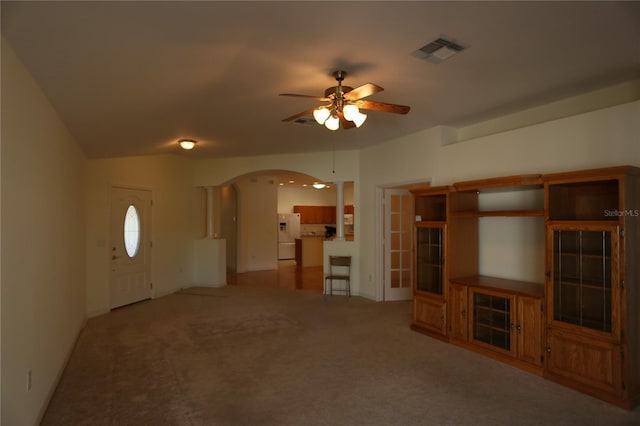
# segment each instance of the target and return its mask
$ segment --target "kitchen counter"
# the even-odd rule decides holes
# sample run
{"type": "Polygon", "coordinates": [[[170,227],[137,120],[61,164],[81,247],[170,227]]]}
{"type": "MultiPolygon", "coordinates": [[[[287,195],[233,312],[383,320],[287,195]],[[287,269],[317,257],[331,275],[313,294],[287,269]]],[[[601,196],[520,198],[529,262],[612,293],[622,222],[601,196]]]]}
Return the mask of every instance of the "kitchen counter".
{"type": "Polygon", "coordinates": [[[323,266],[323,244],[326,238],[322,235],[310,235],[308,236],[302,236],[295,240],[295,252],[296,264],[303,267],[316,266],[323,266]]]}

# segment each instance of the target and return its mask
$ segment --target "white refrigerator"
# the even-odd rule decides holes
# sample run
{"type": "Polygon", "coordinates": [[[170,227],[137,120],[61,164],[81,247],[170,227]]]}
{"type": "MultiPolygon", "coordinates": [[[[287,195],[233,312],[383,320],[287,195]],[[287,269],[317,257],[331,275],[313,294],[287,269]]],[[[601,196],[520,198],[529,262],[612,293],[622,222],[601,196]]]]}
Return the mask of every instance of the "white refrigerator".
{"type": "Polygon", "coordinates": [[[295,239],[300,237],[300,213],[278,213],[278,260],[295,259],[295,239]]]}

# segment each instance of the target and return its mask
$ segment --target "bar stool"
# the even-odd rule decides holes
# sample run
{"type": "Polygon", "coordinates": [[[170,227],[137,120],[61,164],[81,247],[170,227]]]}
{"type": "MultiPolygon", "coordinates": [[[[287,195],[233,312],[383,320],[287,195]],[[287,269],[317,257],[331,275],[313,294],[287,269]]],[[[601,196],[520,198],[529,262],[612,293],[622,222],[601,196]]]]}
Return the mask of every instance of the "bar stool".
{"type": "Polygon", "coordinates": [[[323,292],[325,296],[328,288],[329,295],[331,296],[334,291],[346,293],[347,297],[350,297],[350,278],[351,256],[329,256],[329,273],[325,276],[323,292]],[[334,288],[333,281],[344,281],[344,288],[334,288]]]}

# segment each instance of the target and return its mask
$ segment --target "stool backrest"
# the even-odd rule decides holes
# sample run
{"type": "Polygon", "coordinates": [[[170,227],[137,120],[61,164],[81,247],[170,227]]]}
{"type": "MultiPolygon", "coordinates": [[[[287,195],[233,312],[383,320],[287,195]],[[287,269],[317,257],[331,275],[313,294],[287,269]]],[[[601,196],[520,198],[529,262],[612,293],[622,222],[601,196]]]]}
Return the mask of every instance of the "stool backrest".
{"type": "Polygon", "coordinates": [[[351,257],[349,256],[330,256],[330,266],[336,266],[349,267],[351,264],[351,257]]]}

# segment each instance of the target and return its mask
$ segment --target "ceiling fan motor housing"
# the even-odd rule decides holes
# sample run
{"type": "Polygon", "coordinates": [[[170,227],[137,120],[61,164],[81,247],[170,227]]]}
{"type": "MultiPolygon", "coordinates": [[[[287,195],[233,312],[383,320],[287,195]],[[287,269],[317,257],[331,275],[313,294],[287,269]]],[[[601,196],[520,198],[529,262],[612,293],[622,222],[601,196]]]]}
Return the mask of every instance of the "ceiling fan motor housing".
{"type": "Polygon", "coordinates": [[[326,89],[324,93],[324,96],[328,98],[331,97],[337,97],[337,94],[340,88],[342,94],[344,94],[353,90],[353,88],[349,86],[344,86],[340,85],[342,86],[334,86],[326,89]]]}

